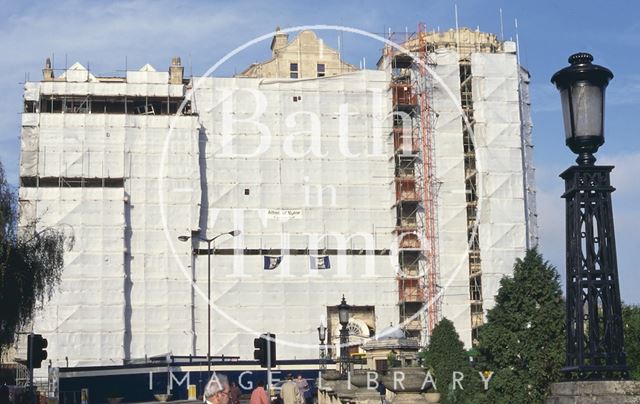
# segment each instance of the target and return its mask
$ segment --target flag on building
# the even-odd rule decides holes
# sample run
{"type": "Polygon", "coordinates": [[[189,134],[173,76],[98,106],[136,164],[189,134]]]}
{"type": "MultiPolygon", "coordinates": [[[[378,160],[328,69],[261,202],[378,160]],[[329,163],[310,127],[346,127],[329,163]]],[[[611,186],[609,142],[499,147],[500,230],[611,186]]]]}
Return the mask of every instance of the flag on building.
{"type": "Polygon", "coordinates": [[[264,256],[264,265],[263,269],[266,270],[273,270],[277,268],[280,264],[282,260],[282,256],[264,256]]]}
{"type": "Polygon", "coordinates": [[[322,270],[331,268],[329,256],[310,256],[310,269],[322,270]]]}

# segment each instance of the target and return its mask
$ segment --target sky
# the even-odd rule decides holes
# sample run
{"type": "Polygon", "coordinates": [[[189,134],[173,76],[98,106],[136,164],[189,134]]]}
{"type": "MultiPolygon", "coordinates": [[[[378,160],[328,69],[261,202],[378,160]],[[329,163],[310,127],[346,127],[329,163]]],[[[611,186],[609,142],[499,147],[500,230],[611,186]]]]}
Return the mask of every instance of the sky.
{"type": "MultiPolygon", "coordinates": [[[[374,33],[415,31],[420,21],[430,29],[445,31],[456,26],[455,9],[457,4],[458,25],[501,35],[500,8],[504,39],[519,39],[521,64],[531,72],[532,115],[534,126],[535,160],[540,233],[540,251],[562,274],[564,270],[564,202],[561,198],[563,184],[558,175],[574,161],[574,155],[565,147],[558,93],[549,80],[554,72],[567,65],[568,56],[581,50],[593,54],[596,63],[608,67],[615,75],[607,91],[605,144],[597,155],[599,163],[616,165],[612,174],[614,213],[622,299],[628,303],[640,304],[640,272],[632,254],[640,250],[640,213],[634,201],[640,200],[640,188],[636,170],[640,169],[640,135],[633,120],[638,114],[640,91],[640,2],[616,0],[602,2],[579,0],[547,1],[439,0],[398,2],[327,0],[320,2],[288,1],[196,1],[186,2],[159,0],[112,2],[58,0],[54,2],[10,1],[2,0],[0,10],[0,106],[0,158],[12,185],[18,182],[20,115],[22,107],[22,84],[26,79],[40,80],[45,58],[52,57],[55,68],[61,69],[79,61],[97,75],[123,75],[124,69],[135,70],[149,62],[159,70],[167,70],[172,56],[181,56],[186,74],[201,75],[214,63],[228,52],[250,40],[280,27],[319,24],[348,26],[374,33]]],[[[343,33],[340,40],[343,58],[356,65],[363,61],[372,69],[380,54],[381,43],[353,34],[343,33]]],[[[267,59],[270,54],[268,40],[249,48],[225,63],[215,75],[231,75],[242,70],[251,62],[267,59]]],[[[317,32],[329,46],[337,47],[339,34],[334,31],[317,32]]]]}

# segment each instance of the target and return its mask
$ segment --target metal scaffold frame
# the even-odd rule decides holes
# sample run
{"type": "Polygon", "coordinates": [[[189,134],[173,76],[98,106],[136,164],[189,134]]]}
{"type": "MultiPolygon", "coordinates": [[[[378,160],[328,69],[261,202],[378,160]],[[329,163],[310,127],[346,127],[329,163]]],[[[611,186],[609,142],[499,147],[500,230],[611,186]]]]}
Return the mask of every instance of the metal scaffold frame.
{"type": "MultiPolygon", "coordinates": [[[[438,181],[436,176],[433,134],[433,124],[435,117],[433,106],[433,79],[427,66],[434,66],[426,41],[426,24],[420,23],[416,34],[406,36],[405,46],[412,42],[411,55],[402,54],[390,46],[385,49],[386,62],[391,70],[391,85],[394,114],[408,116],[411,121],[409,133],[405,133],[407,128],[397,126],[402,121],[394,118],[393,136],[396,154],[396,204],[398,215],[396,232],[400,238],[400,270],[398,277],[400,319],[407,320],[421,308],[425,309],[419,316],[419,336],[423,343],[427,342],[433,329],[440,319],[441,311],[438,234],[437,206],[438,181]],[[408,234],[415,234],[420,242],[407,244],[408,234]],[[417,259],[405,259],[407,254],[417,254],[417,259]]],[[[415,319],[404,325],[408,335],[416,337],[415,319]]],[[[391,32],[388,39],[394,40],[391,32]]]]}
{"type": "Polygon", "coordinates": [[[418,54],[421,62],[418,67],[417,85],[420,111],[420,133],[423,176],[421,192],[425,216],[424,221],[425,249],[426,260],[427,318],[427,336],[430,336],[433,329],[440,319],[441,311],[439,257],[437,211],[437,204],[438,182],[436,175],[436,163],[434,155],[433,128],[433,123],[435,119],[435,113],[433,109],[433,80],[427,66],[433,66],[435,62],[430,58],[426,38],[426,24],[418,23],[418,54]]]}

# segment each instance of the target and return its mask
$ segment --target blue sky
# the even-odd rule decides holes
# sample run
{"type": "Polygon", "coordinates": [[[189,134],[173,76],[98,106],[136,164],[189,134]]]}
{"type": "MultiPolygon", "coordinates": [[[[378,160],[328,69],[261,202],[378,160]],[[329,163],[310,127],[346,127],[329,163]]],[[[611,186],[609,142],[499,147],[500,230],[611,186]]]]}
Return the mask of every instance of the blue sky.
{"type": "MultiPolygon", "coordinates": [[[[4,2],[0,8],[0,47],[3,51],[0,67],[0,158],[13,184],[17,183],[22,82],[28,77],[39,81],[44,59],[53,55],[55,67],[61,68],[78,60],[97,74],[121,74],[127,65],[130,70],[151,62],[159,71],[167,68],[172,56],[179,55],[194,75],[202,74],[224,54],[256,36],[270,32],[277,26],[286,27],[309,24],[343,25],[381,34],[387,31],[415,31],[418,22],[425,22],[430,29],[446,30],[455,26],[453,0],[387,2],[365,1],[284,2],[280,1],[199,1],[185,2],[158,0],[110,2],[59,0],[55,2],[4,2]]],[[[640,71],[637,67],[640,60],[640,3],[633,1],[511,1],[461,0],[457,2],[460,25],[500,34],[499,8],[503,10],[504,38],[515,38],[514,19],[518,20],[521,62],[532,74],[531,86],[541,239],[540,250],[560,271],[564,272],[564,215],[560,174],[575,158],[564,145],[558,93],[549,82],[552,73],[566,65],[567,56],[579,50],[593,53],[596,62],[610,68],[615,76],[607,93],[606,144],[598,154],[599,162],[617,165],[612,179],[615,188],[614,203],[622,297],[626,302],[640,304],[640,274],[632,254],[640,250],[640,238],[635,234],[640,227],[640,212],[635,205],[640,195],[636,170],[640,169],[640,135],[634,121],[640,105],[640,71]]],[[[341,41],[344,58],[357,65],[363,57],[371,68],[379,56],[380,43],[350,34],[344,34],[341,41]]],[[[249,63],[269,57],[268,43],[264,42],[233,58],[219,73],[225,76],[241,70],[249,63]]],[[[318,32],[329,45],[337,45],[337,32],[318,32]]]]}

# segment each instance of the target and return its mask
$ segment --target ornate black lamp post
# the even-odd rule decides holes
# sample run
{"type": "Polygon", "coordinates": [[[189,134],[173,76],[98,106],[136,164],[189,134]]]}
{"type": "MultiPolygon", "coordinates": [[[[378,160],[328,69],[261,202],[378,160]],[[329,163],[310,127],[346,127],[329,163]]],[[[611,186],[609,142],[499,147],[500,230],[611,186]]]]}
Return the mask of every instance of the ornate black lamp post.
{"type": "Polygon", "coordinates": [[[611,199],[612,188],[609,177],[613,166],[596,166],[594,154],[604,142],[604,100],[605,90],[613,75],[610,70],[592,63],[593,57],[586,53],[577,53],[568,58],[570,65],[554,74],[551,81],[560,90],[567,146],[578,155],[577,166],[572,166],[560,175],[565,181],[565,191],[562,196],[566,201],[566,328],[566,363],[563,371],[570,377],[584,379],[611,379],[628,377],[624,350],[623,329],[611,199]]]}
{"type": "Polygon", "coordinates": [[[326,346],[325,342],[326,336],[326,327],[322,321],[317,329],[320,343],[319,348],[319,367],[320,371],[326,370],[326,346]]]}
{"type": "Polygon", "coordinates": [[[340,337],[340,375],[346,376],[349,369],[348,344],[349,341],[348,336],[348,331],[347,327],[349,320],[349,314],[350,306],[346,302],[344,295],[343,295],[341,303],[338,307],[339,323],[341,324],[340,337]]]}

